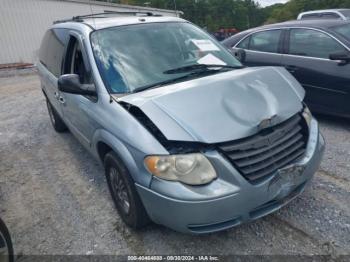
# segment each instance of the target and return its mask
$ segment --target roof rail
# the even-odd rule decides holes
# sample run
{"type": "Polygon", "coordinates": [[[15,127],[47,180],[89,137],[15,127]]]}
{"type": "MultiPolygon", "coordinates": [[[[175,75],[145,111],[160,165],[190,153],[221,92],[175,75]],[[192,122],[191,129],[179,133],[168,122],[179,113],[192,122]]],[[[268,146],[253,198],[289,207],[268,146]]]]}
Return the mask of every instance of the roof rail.
{"type": "Polygon", "coordinates": [[[132,14],[136,15],[139,14],[149,16],[162,16],[161,14],[157,14],[152,12],[138,11],[118,11],[108,10],[104,10],[104,14],[132,14]]]}
{"type": "Polygon", "coordinates": [[[152,12],[129,11],[118,11],[104,10],[104,12],[102,13],[93,13],[85,15],[75,16],[70,19],[58,20],[53,22],[53,24],[55,24],[67,22],[83,22],[84,19],[93,18],[106,18],[107,16],[114,15],[118,15],[122,14],[127,15],[140,15],[138,14],[145,16],[156,16],[158,17],[163,15],[159,14],[156,14],[152,12]]]}

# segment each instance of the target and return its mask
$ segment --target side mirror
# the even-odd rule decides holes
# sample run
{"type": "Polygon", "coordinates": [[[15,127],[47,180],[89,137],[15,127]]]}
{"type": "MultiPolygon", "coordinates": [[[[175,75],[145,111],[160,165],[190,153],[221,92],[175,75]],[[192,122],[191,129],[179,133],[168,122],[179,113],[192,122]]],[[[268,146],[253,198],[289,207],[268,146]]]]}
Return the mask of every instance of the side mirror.
{"type": "Polygon", "coordinates": [[[233,55],[234,55],[237,60],[238,60],[243,64],[245,63],[246,59],[246,51],[244,49],[238,48],[233,48],[230,50],[233,55]]]}
{"type": "Polygon", "coordinates": [[[340,52],[336,53],[330,54],[329,58],[330,60],[334,60],[339,61],[340,66],[341,65],[344,65],[348,63],[350,63],[350,52],[340,52]]]}
{"type": "Polygon", "coordinates": [[[60,76],[58,80],[58,90],[67,93],[80,95],[84,95],[95,96],[96,94],[95,85],[93,84],[81,84],[80,81],[79,76],[75,74],[66,74],[61,76],[60,76]]]}

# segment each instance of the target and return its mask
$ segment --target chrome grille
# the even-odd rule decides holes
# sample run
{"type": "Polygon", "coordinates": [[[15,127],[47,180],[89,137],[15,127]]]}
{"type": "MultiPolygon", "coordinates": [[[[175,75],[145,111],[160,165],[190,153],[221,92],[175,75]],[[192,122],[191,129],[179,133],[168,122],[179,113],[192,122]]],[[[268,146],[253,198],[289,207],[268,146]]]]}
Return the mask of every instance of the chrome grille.
{"type": "Polygon", "coordinates": [[[268,129],[266,129],[255,135],[247,138],[232,142],[223,143],[218,145],[220,152],[225,155],[240,173],[249,181],[253,183],[257,183],[272,175],[279,169],[292,163],[302,156],[305,152],[308,138],[308,130],[304,118],[298,114],[288,120],[280,124],[268,129]]]}

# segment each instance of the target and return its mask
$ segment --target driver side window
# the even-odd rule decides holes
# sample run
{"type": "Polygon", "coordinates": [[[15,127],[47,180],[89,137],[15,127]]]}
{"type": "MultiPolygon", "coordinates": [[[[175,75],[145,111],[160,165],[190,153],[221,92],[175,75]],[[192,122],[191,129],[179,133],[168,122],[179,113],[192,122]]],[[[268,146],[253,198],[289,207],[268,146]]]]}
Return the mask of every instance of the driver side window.
{"type": "Polygon", "coordinates": [[[82,49],[79,42],[76,38],[72,36],[70,40],[67,52],[67,54],[64,73],[67,74],[77,74],[79,77],[81,85],[82,84],[88,84],[92,83],[90,74],[87,71],[84,62],[84,57],[82,51],[82,49]]]}
{"type": "Polygon", "coordinates": [[[250,36],[247,37],[237,45],[237,47],[250,50],[271,53],[279,53],[279,47],[281,39],[282,31],[278,29],[272,29],[274,30],[269,30],[255,33],[250,36]]]}

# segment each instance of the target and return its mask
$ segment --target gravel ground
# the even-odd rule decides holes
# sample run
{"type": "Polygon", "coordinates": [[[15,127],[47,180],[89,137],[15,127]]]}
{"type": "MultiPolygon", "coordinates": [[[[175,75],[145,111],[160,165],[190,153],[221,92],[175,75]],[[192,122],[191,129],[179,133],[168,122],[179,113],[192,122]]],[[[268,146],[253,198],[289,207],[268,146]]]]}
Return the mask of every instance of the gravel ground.
{"type": "Polygon", "coordinates": [[[154,224],[138,232],[133,231],[124,226],[115,209],[108,192],[102,168],[82,147],[70,133],[57,134],[51,126],[37,75],[32,74],[25,74],[8,77],[0,76],[0,215],[6,222],[12,234],[16,254],[123,254],[199,254],[326,254],[337,255],[350,253],[350,121],[326,117],[319,117],[322,130],[327,142],[327,148],[323,163],[312,184],[300,197],[278,212],[255,222],[237,227],[223,232],[201,236],[184,235],[154,224]]]}

